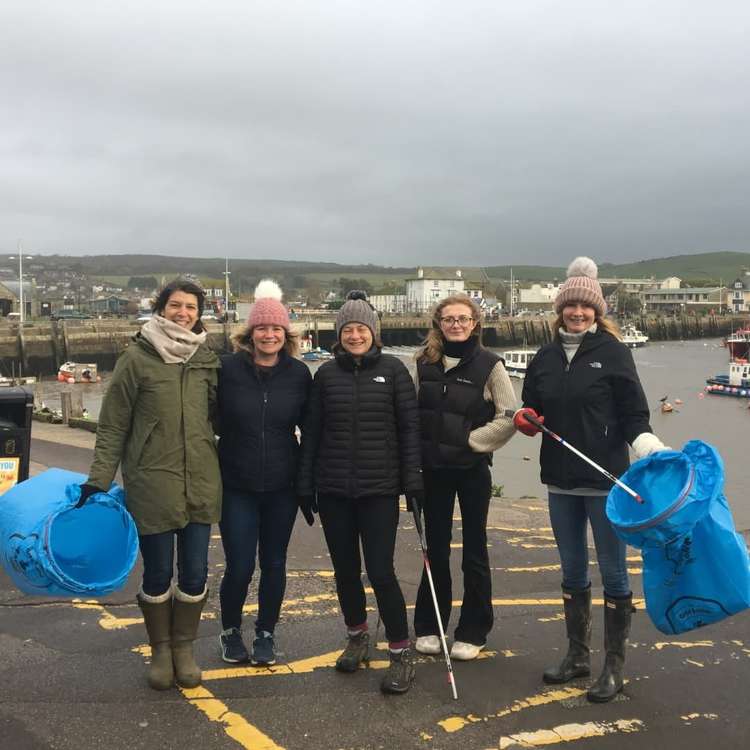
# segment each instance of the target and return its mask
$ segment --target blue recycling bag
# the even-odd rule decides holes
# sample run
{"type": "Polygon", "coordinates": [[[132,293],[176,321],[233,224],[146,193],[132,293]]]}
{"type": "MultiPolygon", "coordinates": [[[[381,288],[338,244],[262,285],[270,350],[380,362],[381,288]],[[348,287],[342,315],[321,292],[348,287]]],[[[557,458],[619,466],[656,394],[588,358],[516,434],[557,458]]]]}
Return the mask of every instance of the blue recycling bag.
{"type": "Polygon", "coordinates": [[[724,464],[715,448],[699,440],[691,440],[679,451],[663,451],[642,459],[631,466],[620,479],[645,499],[643,504],[638,503],[620,487],[614,486],[607,497],[607,515],[619,536],[632,546],[640,549],[643,559],[643,588],[646,598],[646,609],[657,629],[669,634],[682,633],[723,619],[750,606],[750,562],[744,539],[735,531],[731,513],[724,494],[724,464]]]}
{"type": "Polygon", "coordinates": [[[607,498],[606,513],[618,534],[627,544],[641,549],[643,561],[643,584],[648,614],[658,629],[667,634],[677,634],[719,621],[750,606],[750,561],[745,541],[735,530],[733,519],[723,492],[724,472],[722,460],[715,448],[699,440],[687,442],[681,451],[663,451],[636,462],[620,479],[641,495],[645,503],[640,504],[618,486],[613,487],[607,498]]]}
{"type": "Polygon", "coordinates": [[[0,497],[0,562],[17,588],[28,594],[62,597],[103,596],[123,587],[134,565],[138,551],[138,538],[135,524],[124,504],[124,491],[115,484],[108,493],[96,493],[80,508],[74,508],[80,496],[79,484],[86,481],[86,475],[53,468],[20,483],[0,497]]]}

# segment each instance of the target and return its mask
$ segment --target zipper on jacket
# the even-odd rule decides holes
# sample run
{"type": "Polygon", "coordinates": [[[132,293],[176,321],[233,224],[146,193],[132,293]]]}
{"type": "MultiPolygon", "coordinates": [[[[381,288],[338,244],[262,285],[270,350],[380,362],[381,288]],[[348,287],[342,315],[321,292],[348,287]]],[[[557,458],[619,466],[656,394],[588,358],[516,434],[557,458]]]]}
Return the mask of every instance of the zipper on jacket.
{"type": "Polygon", "coordinates": [[[264,476],[265,472],[266,454],[266,447],[265,424],[266,411],[268,400],[268,390],[263,390],[263,399],[261,415],[261,479],[260,486],[263,492],[265,489],[265,480],[264,476]]]}
{"type": "Polygon", "coordinates": [[[353,387],[354,393],[352,413],[352,448],[351,471],[349,479],[350,493],[350,497],[355,498],[357,489],[357,478],[356,463],[358,452],[358,444],[359,440],[358,427],[359,397],[359,388],[358,384],[360,367],[355,361],[353,373],[353,387]]]}
{"type": "Polygon", "coordinates": [[[188,459],[187,440],[185,417],[184,395],[187,366],[183,363],[180,363],[181,370],[180,381],[181,413],[181,423],[183,443],[183,449],[184,459],[183,463],[184,469],[184,474],[185,496],[189,498],[189,489],[190,485],[188,459]]]}

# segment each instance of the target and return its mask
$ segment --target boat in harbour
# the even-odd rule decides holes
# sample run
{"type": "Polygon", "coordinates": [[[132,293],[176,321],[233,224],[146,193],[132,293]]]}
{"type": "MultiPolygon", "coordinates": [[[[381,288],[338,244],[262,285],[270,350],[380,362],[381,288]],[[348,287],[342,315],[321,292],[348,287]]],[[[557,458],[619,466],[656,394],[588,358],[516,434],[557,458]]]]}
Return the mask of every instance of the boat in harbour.
{"type": "Polygon", "coordinates": [[[705,389],[706,394],[717,395],[730,396],[742,398],[750,398],[750,364],[747,359],[741,358],[730,360],[728,374],[719,374],[707,379],[705,389]]]}
{"type": "Polygon", "coordinates": [[[318,361],[331,359],[333,356],[330,352],[320,347],[317,347],[303,353],[301,358],[305,361],[318,361]]]}
{"type": "Polygon", "coordinates": [[[738,329],[725,338],[724,344],[729,350],[729,354],[730,360],[737,359],[748,359],[750,354],[750,325],[746,324],[743,328],[738,329]]]}
{"type": "Polygon", "coordinates": [[[632,324],[626,324],[622,329],[622,342],[627,346],[633,348],[644,346],[650,338],[632,324]]]}
{"type": "Polygon", "coordinates": [[[59,366],[57,381],[71,384],[76,383],[93,383],[100,382],[101,378],[97,372],[97,365],[94,363],[79,363],[68,361],[59,366]]]}
{"type": "Polygon", "coordinates": [[[505,368],[509,376],[513,377],[524,378],[525,376],[528,364],[537,352],[533,349],[524,348],[522,349],[505,351],[502,355],[505,363],[505,368]]]}

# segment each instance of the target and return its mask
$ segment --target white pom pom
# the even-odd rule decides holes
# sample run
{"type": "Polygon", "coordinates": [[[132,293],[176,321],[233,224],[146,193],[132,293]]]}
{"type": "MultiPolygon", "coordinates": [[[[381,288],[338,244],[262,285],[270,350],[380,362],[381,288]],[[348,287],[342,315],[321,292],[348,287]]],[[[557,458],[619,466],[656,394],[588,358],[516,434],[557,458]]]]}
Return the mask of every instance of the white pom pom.
{"type": "Polygon", "coordinates": [[[260,281],[255,290],[254,295],[254,299],[256,300],[269,298],[281,301],[283,294],[282,290],[276,282],[270,279],[265,279],[260,281]]]}
{"type": "Polygon", "coordinates": [[[579,256],[571,262],[567,270],[567,277],[579,277],[581,276],[593,279],[597,279],[598,275],[598,269],[596,264],[591,258],[584,256],[579,256]]]}

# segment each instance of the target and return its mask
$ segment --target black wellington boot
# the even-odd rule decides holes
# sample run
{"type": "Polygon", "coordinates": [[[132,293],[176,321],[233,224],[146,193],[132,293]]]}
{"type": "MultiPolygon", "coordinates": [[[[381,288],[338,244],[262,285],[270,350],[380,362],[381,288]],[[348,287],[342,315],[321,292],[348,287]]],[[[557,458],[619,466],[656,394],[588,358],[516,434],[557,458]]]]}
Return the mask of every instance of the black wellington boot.
{"type": "Polygon", "coordinates": [[[587,692],[588,701],[598,703],[610,702],[623,687],[623,670],[625,658],[625,653],[631,624],[632,608],[632,593],[627,597],[616,599],[605,594],[605,638],[604,642],[606,654],[603,670],[600,676],[587,692]]]}
{"type": "Polygon", "coordinates": [[[563,598],[566,627],[569,643],[568,652],[558,667],[548,668],[543,675],[543,681],[548,684],[558,684],[565,683],[575,678],[590,675],[590,645],[592,621],[591,616],[591,585],[585,589],[576,591],[563,588],[563,598]]]}
{"type": "Polygon", "coordinates": [[[347,646],[337,659],[335,665],[337,671],[349,673],[355,672],[358,670],[360,663],[364,663],[369,664],[369,633],[366,631],[361,631],[356,635],[348,636],[347,646]]]}

